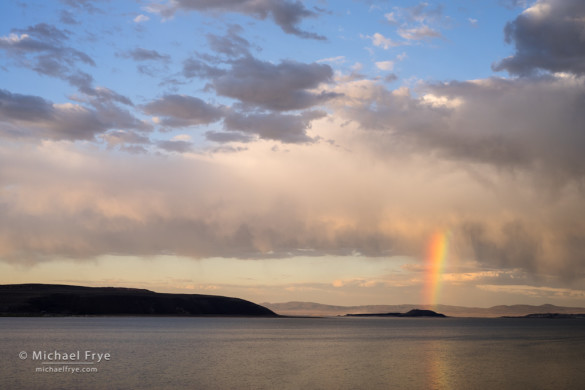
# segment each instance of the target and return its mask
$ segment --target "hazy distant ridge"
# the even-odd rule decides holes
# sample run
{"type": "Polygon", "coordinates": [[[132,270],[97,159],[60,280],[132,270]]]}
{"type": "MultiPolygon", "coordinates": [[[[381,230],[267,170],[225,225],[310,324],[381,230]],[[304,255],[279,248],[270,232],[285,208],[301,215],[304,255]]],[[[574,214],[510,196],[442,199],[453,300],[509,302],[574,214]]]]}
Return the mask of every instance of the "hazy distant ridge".
{"type": "Polygon", "coordinates": [[[564,307],[547,304],[538,306],[530,305],[501,305],[488,308],[466,307],[461,306],[439,305],[434,306],[426,305],[403,304],[401,305],[375,305],[353,306],[341,306],[327,305],[310,302],[287,302],[285,303],[262,303],[262,305],[272,310],[278,314],[285,315],[324,316],[331,316],[344,315],[350,313],[373,313],[396,312],[404,313],[413,309],[417,309],[434,310],[451,317],[491,317],[514,316],[523,316],[531,314],[548,313],[573,314],[580,314],[585,313],[585,308],[577,307],[564,307]]]}

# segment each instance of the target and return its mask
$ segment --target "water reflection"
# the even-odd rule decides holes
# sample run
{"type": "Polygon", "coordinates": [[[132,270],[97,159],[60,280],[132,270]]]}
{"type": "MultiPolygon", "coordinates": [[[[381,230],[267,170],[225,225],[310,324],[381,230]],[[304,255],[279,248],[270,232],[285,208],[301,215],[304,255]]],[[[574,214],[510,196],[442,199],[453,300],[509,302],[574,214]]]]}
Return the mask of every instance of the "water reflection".
{"type": "Polygon", "coordinates": [[[449,342],[444,340],[439,339],[437,340],[430,340],[425,343],[423,347],[425,351],[424,358],[424,368],[426,388],[435,390],[450,389],[454,389],[453,385],[449,380],[451,371],[457,369],[451,365],[449,350],[449,342]]]}

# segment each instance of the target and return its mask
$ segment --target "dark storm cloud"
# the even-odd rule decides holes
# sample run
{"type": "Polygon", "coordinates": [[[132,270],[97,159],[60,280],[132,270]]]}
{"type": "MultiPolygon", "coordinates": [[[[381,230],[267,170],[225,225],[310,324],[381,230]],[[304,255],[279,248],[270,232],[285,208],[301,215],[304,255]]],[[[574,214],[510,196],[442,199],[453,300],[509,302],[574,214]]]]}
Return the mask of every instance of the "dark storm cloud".
{"type": "Polygon", "coordinates": [[[207,103],[200,99],[195,97],[184,95],[165,95],[161,98],[151,102],[143,106],[144,112],[150,115],[163,117],[160,120],[160,124],[164,126],[175,127],[183,127],[195,125],[208,124],[220,120],[223,114],[222,109],[207,103]]]}
{"type": "Polygon", "coordinates": [[[581,0],[541,0],[521,14],[513,21],[507,24],[505,28],[506,41],[515,45],[516,52],[513,56],[506,58],[494,65],[494,70],[500,71],[504,70],[517,75],[529,75],[539,70],[555,72],[568,72],[581,75],[585,74],[585,2],[581,0]]]}
{"type": "Polygon", "coordinates": [[[271,18],[285,33],[295,35],[304,38],[322,40],[326,38],[315,33],[301,30],[298,26],[303,20],[307,18],[316,17],[318,14],[306,8],[301,1],[279,0],[173,0],[164,5],[156,4],[151,4],[149,9],[155,12],[159,12],[163,17],[172,17],[178,10],[187,11],[194,11],[216,13],[232,12],[244,14],[260,20],[271,18]]]}
{"type": "Polygon", "coordinates": [[[386,153],[390,150],[429,154],[452,160],[473,162],[510,170],[521,169],[546,177],[553,181],[580,180],[585,177],[585,132],[585,112],[582,108],[585,103],[585,79],[572,77],[548,77],[537,79],[491,79],[468,82],[452,82],[428,86],[419,99],[401,91],[378,91],[371,100],[357,106],[343,105],[344,99],[339,99],[340,108],[352,119],[357,120],[363,127],[377,131],[372,136],[378,140],[375,147],[386,153]]]}
{"type": "Polygon", "coordinates": [[[560,179],[585,177],[585,156],[582,152],[585,147],[585,111],[581,110],[585,102],[585,79],[567,78],[545,78],[538,80],[508,80],[496,79],[479,84],[474,82],[450,83],[436,86],[434,92],[452,99],[462,98],[463,103],[449,114],[450,138],[444,140],[454,155],[460,153],[463,158],[473,159],[473,153],[477,153],[477,157],[491,164],[512,167],[516,166],[538,170],[560,179]],[[463,141],[463,147],[457,147],[455,140],[463,141]],[[465,145],[465,138],[476,145],[465,145]]]}
{"type": "Polygon", "coordinates": [[[244,104],[256,106],[271,110],[280,111],[296,110],[303,109],[324,103],[337,95],[333,93],[309,91],[318,87],[323,83],[331,83],[333,76],[333,70],[329,65],[313,63],[308,64],[291,61],[283,61],[278,64],[261,61],[251,57],[247,57],[231,62],[231,69],[224,74],[213,78],[212,85],[218,95],[239,99],[244,104]]]}
{"type": "Polygon", "coordinates": [[[252,114],[246,115],[239,113],[231,113],[226,116],[224,120],[224,125],[227,130],[234,130],[257,135],[260,139],[277,140],[286,143],[307,143],[314,142],[314,139],[308,136],[306,131],[310,126],[312,120],[326,116],[325,112],[315,111],[309,111],[298,115],[289,115],[277,113],[259,114],[252,114]]]}
{"type": "Polygon", "coordinates": [[[482,267],[490,269],[520,269],[533,275],[556,275],[568,280],[584,277],[585,273],[585,265],[582,254],[585,247],[585,237],[581,232],[567,230],[566,225],[557,226],[551,231],[532,226],[526,221],[515,220],[501,224],[498,228],[492,229],[479,222],[464,222],[459,228],[461,243],[470,247],[472,257],[478,261],[482,267]]]}
{"type": "Polygon", "coordinates": [[[542,248],[539,247],[542,240],[537,234],[530,232],[520,221],[516,221],[506,223],[501,227],[497,238],[491,237],[487,228],[480,223],[464,223],[461,228],[462,236],[470,245],[473,251],[473,257],[484,266],[499,268],[510,269],[519,268],[533,273],[537,271],[536,266],[543,261],[542,256],[542,248]]]}

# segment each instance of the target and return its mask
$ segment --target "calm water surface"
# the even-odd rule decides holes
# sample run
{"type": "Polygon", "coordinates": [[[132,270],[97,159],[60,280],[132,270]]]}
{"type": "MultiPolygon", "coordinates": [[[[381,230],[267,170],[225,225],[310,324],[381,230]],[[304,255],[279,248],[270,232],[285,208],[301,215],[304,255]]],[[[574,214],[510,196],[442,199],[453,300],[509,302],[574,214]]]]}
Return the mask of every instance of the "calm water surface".
{"type": "Polygon", "coordinates": [[[337,318],[310,319],[298,318],[262,319],[244,318],[203,318],[78,317],[72,318],[0,318],[0,389],[581,389],[585,388],[585,320],[511,319],[473,319],[337,318]],[[80,360],[57,361],[37,356],[42,352],[80,353],[80,360]],[[60,368],[97,369],[97,372],[37,372],[38,368],[56,370],[60,368]],[[85,359],[85,351],[111,355],[109,360],[85,359]]]}

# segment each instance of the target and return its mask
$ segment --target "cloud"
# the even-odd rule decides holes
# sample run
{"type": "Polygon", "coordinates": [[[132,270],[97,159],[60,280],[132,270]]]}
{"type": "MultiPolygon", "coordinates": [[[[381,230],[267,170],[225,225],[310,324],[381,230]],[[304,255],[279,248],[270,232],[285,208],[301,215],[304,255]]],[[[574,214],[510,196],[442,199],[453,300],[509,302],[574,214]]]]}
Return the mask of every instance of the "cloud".
{"type": "MultiPolygon", "coordinates": [[[[21,36],[19,40],[25,39],[31,36],[44,40],[45,42],[50,41],[50,42],[59,43],[69,38],[69,33],[64,30],[60,30],[55,27],[45,23],[40,23],[33,26],[30,26],[24,29],[13,29],[12,32],[20,33],[26,37],[21,36]]],[[[34,43],[28,46],[33,47],[37,45],[34,44],[34,43]]]]}
{"type": "MultiPolygon", "coordinates": [[[[80,92],[90,97],[90,102],[105,104],[110,104],[114,102],[123,104],[129,106],[135,106],[129,98],[118,93],[106,87],[92,87],[93,80],[92,76],[83,72],[78,72],[70,77],[69,82],[78,88],[80,92]]],[[[84,98],[80,98],[79,101],[84,101],[84,98]]]]}
{"type": "Polygon", "coordinates": [[[585,126],[585,115],[580,109],[585,89],[585,78],[559,76],[536,79],[490,79],[462,82],[453,82],[428,85],[420,91],[420,97],[412,96],[409,90],[404,88],[388,91],[373,83],[349,83],[333,90],[343,93],[343,97],[334,102],[340,113],[345,113],[345,117],[358,122],[366,129],[372,129],[378,136],[378,145],[385,144],[387,154],[389,148],[396,151],[409,149],[414,153],[433,153],[448,159],[488,165],[501,169],[526,171],[557,184],[585,178],[585,159],[582,151],[585,146],[585,137],[582,130],[585,126]]]}
{"type": "Polygon", "coordinates": [[[148,7],[149,11],[158,13],[167,18],[171,18],[178,10],[187,11],[195,11],[213,13],[239,13],[247,15],[257,19],[264,20],[270,17],[285,33],[295,35],[302,38],[324,40],[324,36],[314,33],[301,30],[298,26],[304,19],[309,18],[317,17],[318,14],[306,8],[301,1],[277,0],[224,0],[220,1],[200,0],[171,0],[164,4],[152,4],[148,7]]]}
{"type": "Polygon", "coordinates": [[[512,74],[526,76],[541,70],[553,72],[567,72],[580,75],[585,74],[585,2],[578,0],[540,0],[520,14],[514,21],[508,23],[505,28],[506,42],[515,44],[515,54],[502,60],[492,67],[497,71],[505,70],[512,74]]]}
{"type": "Polygon", "coordinates": [[[509,9],[520,7],[524,8],[527,7],[528,1],[529,0],[499,0],[498,3],[505,7],[509,9]]]}
{"type": "Polygon", "coordinates": [[[331,57],[322,59],[315,61],[318,63],[327,63],[325,62],[340,64],[345,62],[346,61],[346,57],[344,56],[338,56],[334,57],[331,57]]]}
{"type": "Polygon", "coordinates": [[[184,153],[193,152],[193,143],[189,141],[178,139],[174,139],[172,140],[165,140],[157,141],[156,144],[158,147],[168,152],[184,153]]]}
{"type": "Polygon", "coordinates": [[[443,16],[443,6],[439,4],[434,7],[430,6],[428,2],[423,2],[411,7],[393,7],[393,11],[384,15],[386,23],[398,27],[397,34],[407,41],[402,43],[393,41],[389,38],[385,38],[382,34],[376,33],[373,37],[369,37],[373,42],[375,46],[383,47],[386,49],[406,44],[410,41],[417,41],[443,37],[438,28],[447,25],[448,18],[443,16]]]}
{"type": "Polygon", "coordinates": [[[398,22],[396,16],[394,12],[392,12],[384,14],[384,16],[387,22],[394,25],[394,24],[398,24],[398,22]]]}
{"type": "MultiPolygon", "coordinates": [[[[190,154],[189,158],[178,156],[171,159],[158,155],[126,156],[70,143],[50,142],[15,149],[0,144],[0,163],[3,168],[0,178],[0,257],[2,261],[35,262],[70,257],[79,261],[107,254],[149,256],[163,253],[194,257],[277,258],[333,255],[359,257],[411,256],[410,262],[422,265],[429,239],[438,227],[448,226],[453,234],[448,266],[456,268],[472,261],[474,271],[522,270],[533,275],[579,277],[585,272],[585,265],[582,260],[584,219],[581,196],[577,187],[568,188],[551,201],[537,189],[528,189],[524,180],[517,177],[508,179],[488,170],[480,171],[498,182],[494,191],[471,179],[459,164],[450,164],[429,154],[418,160],[395,156],[386,164],[375,160],[350,133],[361,130],[349,124],[343,131],[353,143],[351,152],[322,143],[313,143],[310,148],[292,144],[288,153],[273,153],[267,143],[250,143],[235,156],[190,154]]],[[[187,138],[181,137],[155,144],[159,149],[180,154],[192,152],[192,146],[187,138]]],[[[140,135],[109,132],[126,142],[147,142],[140,135]]],[[[313,124],[339,130],[339,124],[320,119],[313,124]]]]}
{"type": "Polygon", "coordinates": [[[542,250],[540,246],[542,239],[533,233],[529,232],[526,227],[521,223],[516,221],[504,224],[501,228],[501,236],[497,238],[489,238],[485,227],[480,224],[474,223],[468,223],[463,225],[461,229],[463,238],[470,244],[473,251],[473,257],[479,262],[492,267],[502,268],[506,269],[515,268],[525,269],[534,273],[538,264],[541,260],[542,250]]]}
{"type": "Polygon", "coordinates": [[[147,16],[143,14],[141,14],[137,16],[132,20],[136,23],[142,23],[147,21],[151,19],[147,16]]]}
{"type": "Polygon", "coordinates": [[[234,130],[257,135],[260,139],[277,140],[286,143],[310,143],[315,141],[307,135],[306,131],[310,126],[311,121],[327,116],[324,112],[316,111],[306,111],[299,115],[289,115],[277,113],[244,115],[239,113],[229,113],[224,120],[224,125],[227,130],[234,130]]]}
{"type": "Polygon", "coordinates": [[[79,12],[80,11],[84,11],[91,14],[103,13],[100,9],[94,6],[93,3],[99,3],[101,0],[59,0],[64,4],[74,9],[79,12]]]}
{"type": "Polygon", "coordinates": [[[107,101],[101,101],[97,99],[92,99],[88,102],[94,109],[89,108],[82,105],[69,103],[57,104],[36,96],[17,94],[4,90],[0,90],[0,122],[8,126],[0,132],[3,137],[64,140],[93,140],[96,135],[113,128],[133,129],[148,131],[152,128],[147,124],[137,119],[126,110],[120,108],[107,101]]]}
{"type": "Polygon", "coordinates": [[[90,105],[95,109],[96,113],[102,122],[105,123],[108,128],[131,129],[146,132],[152,131],[152,125],[135,117],[131,112],[114,104],[107,94],[101,93],[101,88],[98,88],[101,94],[107,96],[103,98],[99,96],[90,98],[86,103],[90,105]]]}
{"type": "Polygon", "coordinates": [[[62,23],[70,25],[75,25],[80,23],[76,20],[71,12],[66,10],[62,10],[60,14],[60,19],[59,19],[62,23]]]}
{"type": "Polygon", "coordinates": [[[239,35],[243,30],[241,26],[237,25],[230,26],[226,35],[224,36],[220,36],[213,34],[207,34],[206,37],[211,49],[215,52],[223,54],[229,57],[248,56],[250,55],[249,50],[251,46],[250,43],[239,35]]]}
{"type": "Polygon", "coordinates": [[[409,40],[421,40],[431,38],[437,38],[442,37],[441,33],[425,25],[413,28],[400,28],[397,33],[403,38],[409,40]]]}
{"type": "MultiPolygon", "coordinates": [[[[147,165],[133,163],[125,168],[111,166],[113,160],[103,162],[95,156],[81,156],[56,147],[52,156],[30,156],[29,166],[44,162],[44,171],[60,172],[65,175],[52,182],[30,173],[25,165],[19,164],[17,170],[26,169],[28,176],[15,178],[10,171],[11,183],[18,184],[12,192],[3,195],[3,201],[10,201],[11,207],[0,209],[0,232],[4,239],[0,243],[0,257],[5,261],[26,259],[29,263],[58,257],[89,258],[107,253],[150,255],[165,253],[197,257],[279,258],[308,252],[298,249],[311,246],[315,254],[326,253],[349,254],[354,248],[375,255],[377,246],[387,248],[389,238],[380,235],[351,229],[343,229],[329,237],[319,224],[305,227],[300,219],[291,211],[264,208],[261,203],[267,196],[252,188],[239,177],[215,165],[192,163],[182,160],[175,163],[158,159],[142,161],[147,165]],[[68,171],[56,157],[76,158],[77,165],[68,171]],[[92,175],[94,181],[81,180],[85,175],[92,175]],[[71,185],[70,190],[63,194],[62,187],[71,185]],[[143,186],[150,183],[148,191],[143,186]]],[[[159,142],[158,147],[181,153],[189,151],[189,145],[184,141],[159,142]]]]}
{"type": "Polygon", "coordinates": [[[429,3],[425,2],[421,2],[415,6],[402,8],[396,8],[402,17],[408,22],[416,22],[423,23],[431,21],[439,20],[442,18],[443,10],[443,5],[439,4],[434,7],[430,7],[429,3]]]}
{"type": "Polygon", "coordinates": [[[395,47],[400,46],[406,44],[404,43],[395,41],[390,38],[388,38],[383,35],[379,33],[374,33],[374,35],[372,36],[365,36],[363,37],[371,40],[373,45],[375,46],[384,48],[386,50],[392,47],[395,47]]]}
{"type": "Polygon", "coordinates": [[[223,69],[210,65],[203,61],[198,59],[188,58],[183,63],[183,68],[182,73],[184,77],[189,78],[204,78],[202,79],[214,78],[225,75],[227,71],[223,69]]]}
{"type": "Polygon", "coordinates": [[[492,269],[520,269],[531,275],[555,275],[565,280],[573,280],[585,277],[585,266],[580,253],[585,247],[582,234],[571,230],[561,224],[547,229],[534,222],[514,220],[502,223],[498,226],[488,227],[484,224],[476,222],[463,223],[460,230],[461,246],[467,246],[471,251],[468,257],[473,258],[483,266],[492,269]]]}
{"type": "Polygon", "coordinates": [[[141,48],[138,48],[119,53],[117,53],[117,56],[131,59],[137,62],[137,70],[141,73],[153,77],[155,77],[163,72],[163,70],[167,69],[167,66],[170,61],[170,56],[168,55],[159,53],[158,51],[141,48]]]}
{"type": "Polygon", "coordinates": [[[107,130],[107,124],[101,121],[97,113],[81,106],[69,103],[63,104],[54,104],[37,96],[14,94],[5,90],[0,90],[0,120],[5,126],[0,132],[1,137],[16,138],[24,138],[65,140],[91,140],[97,134],[107,130]]]}
{"type": "Polygon", "coordinates": [[[62,30],[45,23],[41,23],[22,29],[13,29],[9,36],[0,37],[0,50],[3,50],[21,66],[28,68],[39,74],[53,77],[64,80],[73,86],[77,87],[80,92],[102,100],[106,99],[127,105],[132,105],[130,99],[104,87],[93,87],[93,76],[79,69],[80,65],[96,66],[94,60],[84,53],[65,44],[69,39],[70,31],[62,30]]]}
{"type": "Polygon", "coordinates": [[[381,70],[389,71],[393,70],[394,64],[394,62],[392,61],[381,61],[379,62],[375,62],[376,67],[381,70]]]}
{"type": "Polygon", "coordinates": [[[220,143],[240,142],[245,143],[251,142],[255,137],[235,131],[223,132],[209,131],[205,133],[206,139],[213,142],[220,143]]]}
{"type": "Polygon", "coordinates": [[[163,117],[157,119],[157,123],[163,126],[174,127],[182,127],[193,126],[212,123],[221,119],[223,114],[222,109],[209,104],[198,98],[186,95],[165,95],[159,99],[146,104],[142,107],[145,113],[158,117],[163,117]]]}
{"type": "Polygon", "coordinates": [[[171,56],[161,54],[154,50],[145,49],[140,47],[138,48],[121,53],[120,56],[133,59],[135,61],[169,61],[171,56]]]}
{"type": "Polygon", "coordinates": [[[318,89],[333,83],[333,70],[329,65],[316,63],[306,64],[288,60],[275,64],[258,60],[248,54],[242,57],[230,60],[224,64],[230,67],[219,67],[198,59],[189,59],[184,62],[183,73],[186,77],[198,77],[210,80],[207,88],[215,90],[217,95],[235,99],[241,102],[224,117],[224,129],[238,132],[232,135],[226,133],[208,132],[207,137],[215,142],[250,141],[256,136],[260,139],[275,140],[287,143],[302,143],[315,142],[306,132],[311,121],[323,115],[320,111],[307,111],[297,115],[284,115],[283,111],[303,110],[324,104],[339,95],[336,93],[318,89]],[[259,109],[269,112],[252,112],[259,109]],[[240,113],[237,109],[244,110],[240,113]]]}
{"type": "Polygon", "coordinates": [[[585,298],[585,294],[584,290],[563,288],[546,287],[526,285],[503,285],[505,286],[496,285],[482,284],[477,286],[477,288],[490,292],[505,293],[521,295],[538,298],[539,300],[548,302],[552,299],[561,297],[566,298],[573,298],[581,299],[585,298]]]}
{"type": "Polygon", "coordinates": [[[329,65],[313,63],[309,64],[286,60],[277,64],[261,61],[251,57],[246,57],[232,62],[230,70],[213,78],[212,85],[218,95],[229,97],[240,100],[244,104],[277,111],[299,110],[322,104],[337,96],[333,93],[313,91],[323,84],[332,83],[333,71],[329,65]]]}
{"type": "Polygon", "coordinates": [[[147,145],[151,143],[149,138],[139,133],[133,131],[121,130],[113,130],[99,136],[108,144],[108,147],[112,148],[117,146],[134,145],[138,144],[141,145],[147,145]]]}
{"type": "Polygon", "coordinates": [[[12,29],[13,33],[8,36],[0,37],[0,50],[4,50],[8,56],[14,58],[18,63],[39,73],[55,77],[66,78],[68,73],[72,73],[76,64],[81,62],[88,65],[95,66],[95,62],[85,53],[69,47],[63,43],[69,39],[69,34],[66,30],[61,30],[45,23],[41,23],[24,29],[12,29]]]}

